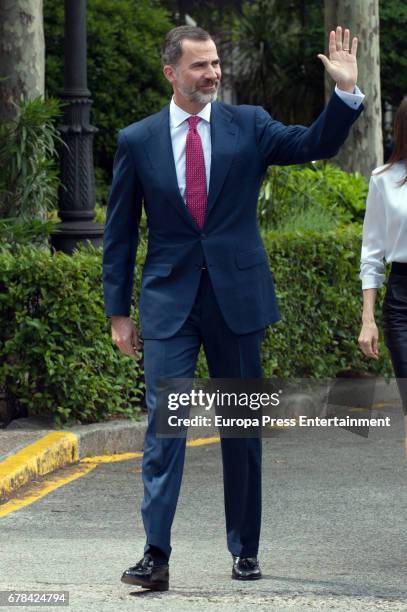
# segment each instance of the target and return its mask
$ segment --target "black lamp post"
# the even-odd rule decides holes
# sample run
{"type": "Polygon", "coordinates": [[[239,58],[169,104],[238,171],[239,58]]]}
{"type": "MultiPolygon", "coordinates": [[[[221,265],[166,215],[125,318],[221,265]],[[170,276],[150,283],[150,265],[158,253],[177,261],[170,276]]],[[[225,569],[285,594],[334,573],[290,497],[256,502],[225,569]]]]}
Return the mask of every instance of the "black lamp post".
{"type": "Polygon", "coordinates": [[[96,246],[101,246],[103,239],[103,225],[94,222],[95,194],[95,183],[93,159],[93,137],[98,130],[90,124],[90,108],[92,103],[87,85],[86,4],[86,0],[65,0],[64,74],[64,89],[61,97],[65,105],[63,109],[63,124],[60,128],[61,136],[68,147],[62,146],[60,156],[62,186],[59,195],[59,216],[62,222],[57,225],[57,230],[52,236],[52,244],[54,248],[70,254],[79,243],[89,241],[96,246]]]}

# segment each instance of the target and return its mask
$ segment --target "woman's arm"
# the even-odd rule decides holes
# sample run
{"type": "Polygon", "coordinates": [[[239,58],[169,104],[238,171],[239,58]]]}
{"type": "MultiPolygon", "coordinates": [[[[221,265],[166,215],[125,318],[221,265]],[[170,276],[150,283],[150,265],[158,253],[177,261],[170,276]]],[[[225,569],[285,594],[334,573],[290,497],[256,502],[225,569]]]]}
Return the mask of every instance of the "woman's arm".
{"type": "Polygon", "coordinates": [[[369,187],[369,191],[366,204],[366,210],[363,228],[363,236],[361,258],[361,268],[360,277],[362,282],[363,298],[362,326],[358,341],[360,347],[364,354],[370,358],[379,359],[378,342],[379,334],[375,319],[375,305],[378,289],[383,285],[384,277],[384,266],[386,223],[386,218],[384,204],[380,191],[376,184],[374,175],[371,176],[369,187]]]}
{"type": "Polygon", "coordinates": [[[376,288],[363,289],[363,301],[362,326],[358,341],[360,348],[366,356],[376,359],[379,359],[378,341],[379,335],[374,313],[377,290],[376,288]]]}

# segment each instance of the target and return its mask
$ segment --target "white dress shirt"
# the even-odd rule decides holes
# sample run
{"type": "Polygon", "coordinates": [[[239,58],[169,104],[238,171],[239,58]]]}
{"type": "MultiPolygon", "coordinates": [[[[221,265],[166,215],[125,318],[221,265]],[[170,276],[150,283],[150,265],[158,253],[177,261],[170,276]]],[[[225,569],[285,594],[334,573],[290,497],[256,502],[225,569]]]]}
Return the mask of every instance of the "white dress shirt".
{"type": "MultiPolygon", "coordinates": [[[[172,98],[170,104],[170,130],[173,154],[175,165],[178,184],[181,195],[185,202],[185,151],[186,139],[189,128],[187,120],[191,114],[183,110],[176,104],[172,98]]],[[[210,129],[211,103],[209,103],[196,115],[202,119],[198,124],[197,128],[202,142],[205,164],[207,192],[209,194],[209,186],[211,163],[211,134],[210,129]]],[[[346,92],[339,89],[335,85],[335,91],[340,98],[349,106],[354,109],[358,108],[362,102],[365,96],[356,85],[354,94],[346,92]]]]}
{"type": "MultiPolygon", "coordinates": [[[[185,171],[185,154],[186,138],[188,133],[189,127],[187,119],[192,115],[179,107],[172,98],[170,105],[170,132],[171,136],[173,153],[179,189],[181,194],[185,202],[185,190],[186,186],[185,171]]],[[[204,156],[206,177],[207,193],[209,193],[209,183],[211,164],[211,141],[210,126],[211,104],[209,103],[196,115],[202,119],[197,126],[197,130],[201,138],[204,156]]]]}
{"type": "Polygon", "coordinates": [[[370,179],[363,230],[363,236],[361,256],[360,278],[362,282],[362,289],[380,288],[383,284],[385,278],[384,267],[386,262],[398,262],[407,263],[407,184],[400,186],[396,184],[406,176],[406,163],[398,162],[383,173],[378,173],[387,165],[378,167],[373,171],[370,179]]]}

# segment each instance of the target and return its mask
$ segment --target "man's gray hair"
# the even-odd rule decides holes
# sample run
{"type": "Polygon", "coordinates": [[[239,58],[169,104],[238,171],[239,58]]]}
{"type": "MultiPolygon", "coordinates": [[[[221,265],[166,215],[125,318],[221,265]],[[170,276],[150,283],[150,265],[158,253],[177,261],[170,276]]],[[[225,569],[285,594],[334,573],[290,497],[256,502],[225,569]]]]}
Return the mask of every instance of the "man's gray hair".
{"type": "Polygon", "coordinates": [[[213,40],[209,33],[200,27],[185,25],[183,26],[179,26],[169,31],[166,36],[162,47],[161,56],[162,66],[169,65],[176,66],[183,53],[182,44],[182,40],[186,39],[206,41],[209,40],[213,40]]]}

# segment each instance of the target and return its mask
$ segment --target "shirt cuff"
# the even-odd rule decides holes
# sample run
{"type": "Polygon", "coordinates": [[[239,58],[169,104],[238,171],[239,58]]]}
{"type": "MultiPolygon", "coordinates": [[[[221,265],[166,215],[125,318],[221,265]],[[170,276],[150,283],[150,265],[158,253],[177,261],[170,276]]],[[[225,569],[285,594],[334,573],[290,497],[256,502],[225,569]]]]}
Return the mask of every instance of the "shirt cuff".
{"type": "Polygon", "coordinates": [[[335,84],[335,92],[342,100],[342,101],[355,110],[357,110],[363,101],[365,96],[358,87],[356,84],[354,93],[346,92],[340,89],[335,84]]]}
{"type": "Polygon", "coordinates": [[[384,282],[384,275],[376,276],[371,274],[369,275],[360,275],[360,278],[362,282],[362,290],[372,288],[379,289],[383,286],[384,282]]]}

